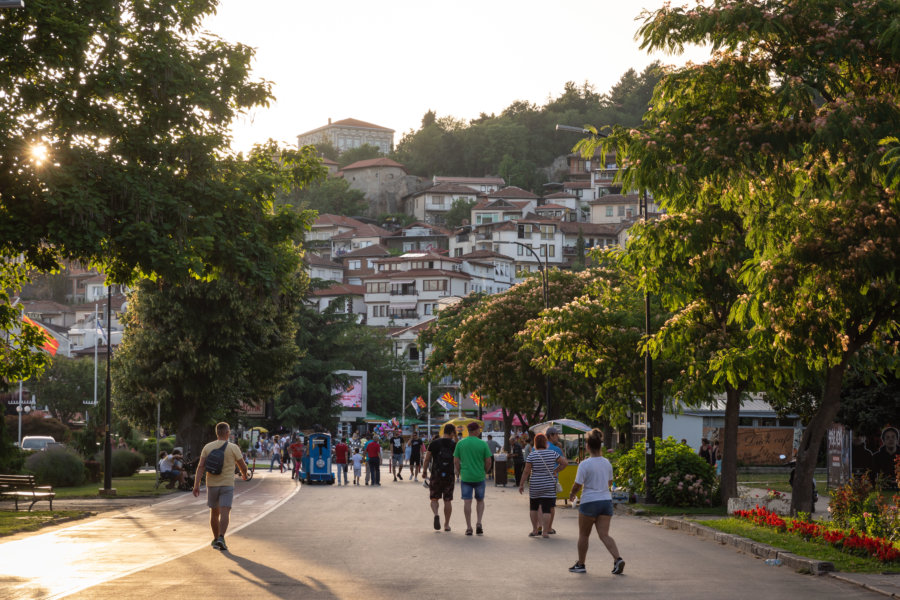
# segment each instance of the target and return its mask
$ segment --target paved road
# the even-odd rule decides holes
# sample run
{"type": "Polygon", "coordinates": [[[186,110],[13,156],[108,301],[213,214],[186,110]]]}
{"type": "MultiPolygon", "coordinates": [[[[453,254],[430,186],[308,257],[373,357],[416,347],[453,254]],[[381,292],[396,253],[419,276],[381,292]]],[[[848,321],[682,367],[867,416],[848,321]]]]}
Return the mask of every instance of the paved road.
{"type": "Polygon", "coordinates": [[[684,598],[721,597],[774,600],[884,598],[859,587],[825,577],[801,575],[782,567],[767,567],[762,561],[726,547],[663,528],[637,517],[615,516],[611,530],[627,563],[624,576],[610,575],[611,559],[597,539],[592,540],[585,576],[566,572],[575,559],[576,514],[570,509],[558,509],[557,534],[548,540],[528,538],[527,500],[511,488],[488,488],[485,536],[465,537],[461,501],[455,501],[450,533],[434,532],[426,492],[420,483],[383,481],[383,487],[296,486],[287,475],[258,473],[232,512],[237,525],[228,530],[229,553],[212,550],[202,502],[184,497],[119,516],[0,545],[0,564],[5,564],[33,539],[44,555],[17,562],[36,563],[31,569],[0,579],[0,598],[67,597],[89,600],[148,598],[285,598],[398,599],[414,597],[445,598],[529,598],[547,594],[569,598],[595,598],[599,596],[684,598]],[[128,524],[134,537],[126,538],[108,522],[128,524]],[[98,563],[95,574],[80,578],[81,570],[98,563]],[[141,549],[148,554],[138,561],[132,554],[141,549]]]}

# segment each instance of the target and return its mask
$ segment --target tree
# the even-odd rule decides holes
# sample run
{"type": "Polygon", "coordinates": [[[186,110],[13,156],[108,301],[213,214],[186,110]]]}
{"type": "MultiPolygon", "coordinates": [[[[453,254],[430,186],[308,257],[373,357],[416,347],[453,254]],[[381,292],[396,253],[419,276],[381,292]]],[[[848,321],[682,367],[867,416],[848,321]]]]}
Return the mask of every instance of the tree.
{"type": "Polygon", "coordinates": [[[383,153],[377,146],[367,144],[357,147],[348,149],[343,151],[338,158],[339,168],[343,168],[349,165],[360,161],[382,157],[383,153]]]}
{"type": "Polygon", "coordinates": [[[476,200],[467,200],[463,198],[457,198],[452,204],[450,209],[444,215],[445,226],[451,229],[457,228],[470,220],[471,216],[471,208],[476,204],[476,200]]]}
{"type": "Polygon", "coordinates": [[[231,262],[211,280],[186,279],[143,281],[131,297],[125,319],[125,336],[114,358],[113,373],[117,408],[134,422],[146,426],[155,422],[157,402],[161,407],[164,424],[175,427],[179,444],[197,450],[210,435],[215,421],[233,418],[243,403],[267,401],[274,396],[286,379],[297,357],[293,313],[306,285],[295,240],[312,221],[312,214],[273,208],[276,196],[290,186],[300,185],[320,172],[318,160],[307,146],[301,151],[280,150],[270,144],[255,148],[246,161],[233,161],[222,177],[230,181],[231,194],[221,198],[235,231],[220,249],[231,262]]]}
{"type": "Polygon", "coordinates": [[[34,391],[40,404],[47,406],[52,414],[63,423],[70,423],[77,414],[87,412],[87,404],[94,401],[94,360],[89,358],[67,358],[63,356],[56,356],[51,365],[32,385],[34,391]]]}
{"type": "MultiPolygon", "coordinates": [[[[236,115],[271,99],[270,84],[248,79],[253,50],[200,32],[200,24],[216,7],[212,1],[160,5],[154,2],[70,2],[47,0],[23,10],[4,11],[0,55],[0,189],[0,289],[20,289],[22,275],[10,264],[23,259],[25,268],[38,272],[56,271],[62,258],[98,265],[115,282],[133,281],[136,272],[177,278],[189,275],[212,276],[227,259],[220,250],[229,238],[228,217],[222,206],[230,191],[219,176],[220,160],[228,144],[228,127],[236,115]]],[[[4,336],[0,375],[7,381],[16,381],[41,370],[44,359],[38,354],[25,354],[36,338],[28,328],[25,336],[4,336]]],[[[0,328],[9,333],[18,321],[5,292],[0,298],[0,328]]]]}
{"type": "Polygon", "coordinates": [[[302,189],[293,191],[285,200],[303,210],[314,210],[321,214],[333,214],[347,216],[361,215],[366,212],[368,205],[364,192],[351,188],[348,181],[342,178],[327,178],[302,189]]]}
{"type": "MultiPolygon", "coordinates": [[[[899,85],[893,72],[900,56],[896,23],[900,8],[895,2],[835,0],[804,3],[775,3],[751,0],[739,3],[719,1],[689,9],[668,7],[647,14],[639,33],[644,49],[679,50],[685,43],[710,43],[718,53],[708,63],[671,70],[656,88],[651,109],[640,130],[613,129],[610,141],[627,163],[624,179],[626,186],[649,190],[668,210],[679,211],[691,206],[718,205],[738,213],[751,256],[740,267],[742,282],[748,289],[733,306],[728,317],[746,330],[750,345],[733,350],[752,362],[764,348],[772,365],[785,366],[771,374],[769,386],[785,388],[796,372],[814,373],[823,382],[818,404],[801,439],[791,511],[810,511],[811,483],[818,448],[840,407],[841,388],[847,368],[865,346],[875,347],[860,367],[871,372],[896,371],[897,348],[892,339],[900,309],[900,289],[896,284],[900,243],[897,197],[886,181],[883,140],[900,128],[899,85]]],[[[720,373],[728,379],[741,374],[731,369],[744,360],[723,362],[720,373]]]]}

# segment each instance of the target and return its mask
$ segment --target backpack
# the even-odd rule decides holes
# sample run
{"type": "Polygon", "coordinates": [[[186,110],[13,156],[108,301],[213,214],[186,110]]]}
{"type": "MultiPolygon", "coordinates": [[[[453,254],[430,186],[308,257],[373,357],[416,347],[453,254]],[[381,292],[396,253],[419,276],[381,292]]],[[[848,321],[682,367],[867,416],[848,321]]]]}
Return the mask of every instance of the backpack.
{"type": "Polygon", "coordinates": [[[228,445],[227,441],[220,447],[216,448],[210,452],[206,459],[205,466],[205,472],[216,475],[221,474],[224,466],[225,458],[225,450],[228,445]]]}
{"type": "Polygon", "coordinates": [[[442,443],[434,457],[433,473],[440,477],[449,477],[453,475],[455,469],[453,457],[455,447],[455,443],[442,443]]]}

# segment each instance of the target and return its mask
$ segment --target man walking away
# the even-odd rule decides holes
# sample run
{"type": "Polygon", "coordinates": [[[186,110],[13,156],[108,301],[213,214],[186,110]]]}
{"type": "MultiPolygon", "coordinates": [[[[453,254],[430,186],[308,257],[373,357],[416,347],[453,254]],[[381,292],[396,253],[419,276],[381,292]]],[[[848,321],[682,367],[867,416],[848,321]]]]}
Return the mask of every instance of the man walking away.
{"type": "Polygon", "coordinates": [[[483,534],[482,520],[484,509],[484,500],[486,472],[490,467],[492,455],[487,443],[480,438],[480,425],[474,421],[467,424],[468,436],[458,442],[454,451],[454,459],[456,474],[460,477],[461,487],[461,496],[464,502],[464,513],[467,525],[466,535],[472,535],[471,516],[471,506],[473,495],[476,501],[476,528],[475,532],[478,536],[483,534]]]}
{"type": "Polygon", "coordinates": [[[492,454],[491,462],[491,466],[488,472],[488,479],[494,479],[494,460],[493,455],[498,453],[500,449],[500,444],[493,440],[492,434],[487,435],[487,443],[490,450],[492,454]]]}
{"type": "Polygon", "coordinates": [[[455,470],[454,451],[457,444],[454,440],[455,428],[451,423],[444,427],[444,437],[432,441],[426,452],[422,469],[423,477],[428,483],[431,506],[433,514],[433,526],[435,530],[440,530],[439,501],[443,498],[444,506],[444,531],[450,532],[449,520],[452,512],[452,500],[455,482],[455,470]],[[428,469],[431,465],[431,477],[428,479],[428,469]]]}
{"type": "Polygon", "coordinates": [[[390,440],[390,444],[392,453],[391,458],[391,470],[394,476],[395,483],[398,479],[402,480],[402,475],[401,475],[403,463],[404,449],[403,439],[400,431],[395,429],[393,436],[390,440]]]}
{"type": "Polygon", "coordinates": [[[373,486],[380,486],[380,470],[381,448],[377,434],[366,446],[366,451],[369,479],[373,486]]]}
{"type": "MultiPolygon", "coordinates": [[[[411,438],[407,445],[410,453],[409,462],[409,467],[411,475],[414,481],[418,481],[418,476],[420,469],[423,441],[419,439],[417,431],[413,431],[411,438]]],[[[423,478],[425,477],[424,470],[423,471],[423,478]]]]}
{"type": "Polygon", "coordinates": [[[289,447],[290,452],[293,459],[292,479],[299,479],[299,472],[304,452],[304,445],[300,440],[300,438],[295,436],[293,441],[289,447]]]}
{"type": "Polygon", "coordinates": [[[234,495],[234,487],[235,465],[239,468],[243,480],[248,480],[248,471],[239,446],[229,442],[230,426],[223,421],[216,425],[217,440],[206,444],[202,450],[192,492],[195,497],[199,497],[201,480],[206,474],[207,505],[210,509],[210,523],[213,535],[212,547],[224,551],[228,550],[224,538],[229,522],[234,495]],[[211,452],[220,449],[224,450],[224,460],[220,474],[206,473],[206,461],[211,452]]]}
{"type": "Polygon", "coordinates": [[[344,486],[348,485],[348,469],[349,447],[346,443],[346,438],[342,437],[334,449],[335,455],[335,464],[337,472],[337,484],[341,486],[341,476],[343,475],[344,486]]]}
{"type": "MultiPolygon", "coordinates": [[[[560,441],[560,433],[558,429],[552,426],[547,429],[546,434],[548,441],[548,449],[552,450],[561,457],[559,472],[561,472],[568,465],[568,461],[562,449],[562,445],[560,441]]],[[[556,534],[556,530],[552,527],[555,516],[555,505],[550,511],[549,529],[548,534],[556,534]]],[[[539,522],[542,522],[540,514],[539,515],[539,522]]]]}

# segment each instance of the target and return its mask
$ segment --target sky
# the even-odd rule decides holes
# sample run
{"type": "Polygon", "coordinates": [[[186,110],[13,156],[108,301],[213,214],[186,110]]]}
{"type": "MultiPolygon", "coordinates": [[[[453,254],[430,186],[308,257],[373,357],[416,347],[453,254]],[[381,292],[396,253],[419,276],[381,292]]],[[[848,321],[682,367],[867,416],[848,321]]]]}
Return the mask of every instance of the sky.
{"type": "Polygon", "coordinates": [[[566,82],[590,83],[598,93],[607,93],[630,67],[639,72],[657,58],[667,64],[704,61],[709,53],[696,47],[685,55],[647,54],[634,38],[640,23],[635,20],[644,8],[653,10],[662,6],[665,0],[558,0],[554,2],[527,0],[461,0],[451,3],[428,0],[340,0],[335,3],[307,0],[220,0],[218,12],[206,20],[205,29],[231,42],[240,42],[256,49],[252,76],[272,82],[276,100],[237,119],[232,127],[234,151],[244,151],[271,138],[290,146],[296,145],[297,135],[342,119],[353,118],[395,130],[394,143],[398,143],[404,133],[418,129],[427,110],[464,120],[476,119],[480,113],[499,113],[513,102],[521,99],[540,105],[561,94],[566,82]]]}

